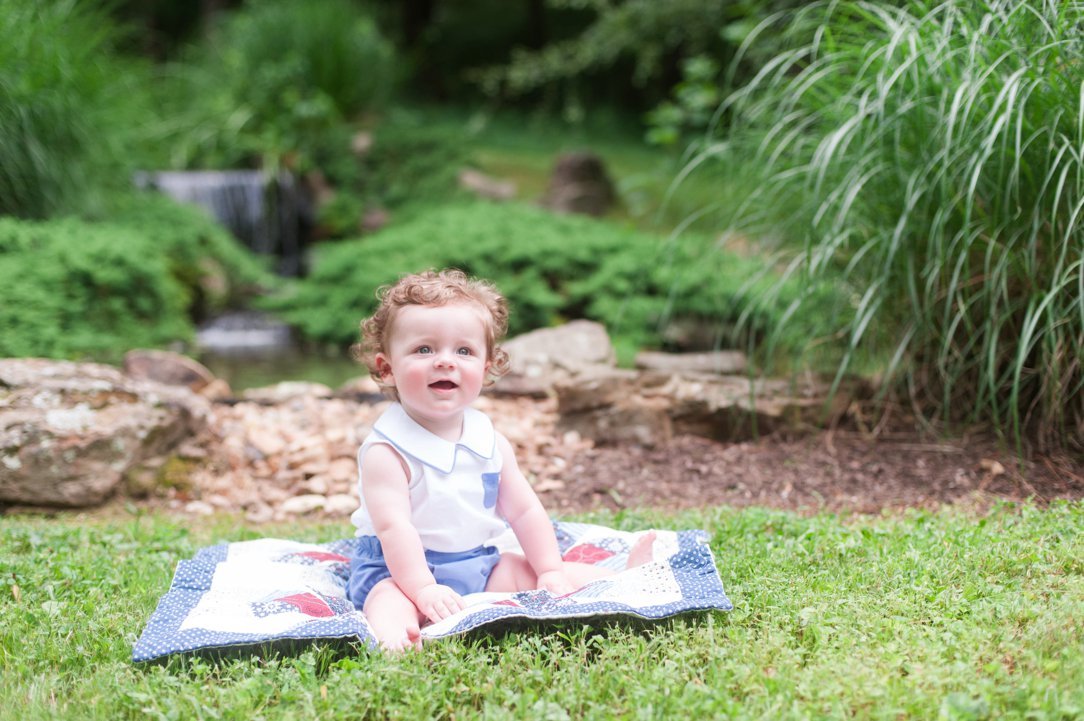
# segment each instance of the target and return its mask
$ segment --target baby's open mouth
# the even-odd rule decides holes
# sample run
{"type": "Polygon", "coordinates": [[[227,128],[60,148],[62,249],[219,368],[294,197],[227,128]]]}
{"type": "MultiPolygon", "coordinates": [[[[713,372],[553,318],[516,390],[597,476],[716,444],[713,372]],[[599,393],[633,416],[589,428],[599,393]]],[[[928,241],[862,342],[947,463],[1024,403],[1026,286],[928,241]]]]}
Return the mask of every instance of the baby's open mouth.
{"type": "Polygon", "coordinates": [[[452,390],[458,387],[457,384],[449,380],[441,380],[429,384],[431,388],[442,390],[452,390]]]}

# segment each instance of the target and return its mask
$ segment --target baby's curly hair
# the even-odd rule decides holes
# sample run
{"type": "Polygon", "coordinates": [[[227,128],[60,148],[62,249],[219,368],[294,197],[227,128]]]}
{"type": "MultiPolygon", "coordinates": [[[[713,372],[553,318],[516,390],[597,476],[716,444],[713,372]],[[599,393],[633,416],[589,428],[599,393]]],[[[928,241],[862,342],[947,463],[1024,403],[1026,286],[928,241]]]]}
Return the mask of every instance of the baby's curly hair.
{"type": "Polygon", "coordinates": [[[367,367],[372,377],[383,389],[384,393],[394,400],[399,400],[395,387],[384,385],[376,361],[376,354],[387,353],[387,341],[399,310],[407,305],[442,306],[453,303],[468,303],[476,305],[485,311],[486,344],[487,358],[490,363],[485,385],[490,385],[509,370],[509,355],[497,344],[507,331],[508,319],[507,301],[491,282],[469,277],[459,269],[447,269],[439,271],[430,270],[401,277],[397,283],[380,287],[376,293],[379,303],[375,313],[360,323],[360,342],[351,347],[352,356],[367,367]]]}

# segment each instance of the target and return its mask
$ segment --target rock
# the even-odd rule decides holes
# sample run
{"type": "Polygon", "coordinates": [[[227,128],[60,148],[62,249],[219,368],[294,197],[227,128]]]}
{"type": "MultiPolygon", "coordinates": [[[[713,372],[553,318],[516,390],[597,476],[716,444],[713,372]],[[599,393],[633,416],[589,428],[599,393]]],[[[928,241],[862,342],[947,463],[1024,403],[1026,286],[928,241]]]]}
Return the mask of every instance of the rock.
{"type": "Polygon", "coordinates": [[[185,386],[197,393],[216,380],[214,374],[204,366],[196,361],[180,354],[161,350],[138,349],[127,352],[124,358],[124,372],[131,378],[161,383],[166,385],[185,386]]]}
{"type": "Polygon", "coordinates": [[[286,381],[271,386],[248,389],[242,392],[243,400],[272,404],[276,404],[297,398],[305,397],[326,398],[332,396],[332,390],[324,384],[300,381],[286,381]]]}
{"type": "Polygon", "coordinates": [[[563,433],[574,433],[581,437],[588,437],[599,443],[633,442],[646,446],[654,446],[668,441],[674,435],[665,399],[645,395],[642,384],[643,376],[633,371],[613,369],[608,372],[568,380],[556,385],[559,418],[557,429],[563,433]]]}
{"type": "Polygon", "coordinates": [[[233,391],[227,382],[220,378],[215,378],[213,381],[199,391],[200,395],[212,401],[217,401],[229,399],[233,397],[233,391]]]}
{"type": "Polygon", "coordinates": [[[287,515],[305,515],[324,508],[326,504],[326,497],[316,494],[303,494],[305,495],[294,496],[283,501],[279,507],[280,512],[287,515]]]}
{"type": "Polygon", "coordinates": [[[386,226],[392,219],[390,211],[386,209],[378,207],[367,209],[364,213],[360,222],[359,229],[362,233],[369,234],[374,233],[386,226]]]}
{"type": "Polygon", "coordinates": [[[126,473],[140,464],[170,453],[173,448],[206,427],[210,404],[186,388],[133,379],[110,366],[39,359],[0,359],[0,503],[77,507],[100,504],[118,487],[126,473]]]}
{"type": "Polygon", "coordinates": [[[843,415],[850,404],[853,389],[844,385],[829,399],[830,383],[816,378],[789,381],[784,379],[750,379],[744,376],[687,376],[675,376],[664,392],[670,406],[668,412],[676,432],[697,435],[722,441],[738,441],[776,432],[799,434],[831,424],[843,415]]]}
{"type": "Polygon", "coordinates": [[[635,364],[636,368],[666,373],[710,373],[722,375],[741,374],[746,370],[747,360],[744,353],[737,351],[720,351],[676,354],[651,351],[644,351],[637,354],[635,364]]]}
{"type": "Polygon", "coordinates": [[[374,403],[387,399],[379,385],[368,374],[353,379],[345,383],[335,390],[335,397],[357,402],[374,403]]]}
{"type": "Polygon", "coordinates": [[[629,370],[613,368],[609,368],[595,372],[566,379],[557,383],[555,387],[558,403],[558,411],[563,417],[598,408],[611,407],[641,393],[642,374],[629,370]]]}
{"type": "Polygon", "coordinates": [[[209,503],[199,500],[195,500],[188,503],[184,506],[184,512],[195,515],[210,515],[214,513],[214,507],[209,503]]]}
{"type": "Polygon", "coordinates": [[[472,169],[463,169],[458,175],[458,183],[460,187],[479,197],[490,200],[505,201],[514,199],[516,194],[516,184],[511,181],[497,179],[472,169]]]}
{"type": "Polygon", "coordinates": [[[509,374],[498,382],[494,390],[499,393],[514,395],[546,395],[556,383],[575,377],[612,369],[616,361],[614,350],[604,326],[589,320],[577,320],[554,328],[539,329],[516,337],[504,343],[503,347],[510,355],[511,366],[509,374]]]}
{"type": "Polygon", "coordinates": [[[248,508],[245,514],[246,520],[253,523],[265,523],[273,520],[274,514],[273,509],[267,504],[261,501],[253,504],[248,508]]]}
{"type": "Polygon", "coordinates": [[[677,434],[693,435],[729,442],[747,440],[760,435],[781,431],[794,434],[821,427],[839,418],[850,404],[850,388],[841,388],[828,402],[829,383],[814,379],[806,379],[800,382],[775,379],[751,380],[747,377],[689,373],[669,376],[614,370],[610,372],[570,379],[555,386],[559,416],[557,427],[562,432],[574,431],[599,443],[631,441],[650,446],[664,442],[677,434]]]}
{"type": "MultiPolygon", "coordinates": [[[[311,494],[326,496],[329,492],[331,488],[331,484],[330,480],[327,476],[317,474],[309,478],[302,483],[301,488],[311,494]]],[[[322,470],[323,466],[319,468],[322,470]]]]}
{"type": "Polygon", "coordinates": [[[281,434],[273,429],[260,427],[255,427],[248,430],[247,438],[248,444],[255,448],[259,452],[262,457],[266,458],[280,454],[286,448],[286,443],[281,434]]]}
{"type": "Polygon", "coordinates": [[[348,494],[335,494],[327,497],[326,502],[323,508],[324,512],[331,516],[350,516],[359,506],[359,500],[355,496],[348,494]]]}
{"type": "Polygon", "coordinates": [[[364,131],[359,131],[352,137],[350,145],[351,150],[357,157],[362,158],[368,154],[373,145],[373,136],[370,132],[364,131]]]}
{"type": "Polygon", "coordinates": [[[358,475],[356,459],[350,457],[340,457],[332,460],[328,467],[327,472],[332,481],[339,481],[352,482],[356,480],[358,475]]]}
{"type": "Polygon", "coordinates": [[[600,157],[591,152],[573,152],[558,156],[542,205],[557,212],[589,214],[596,217],[604,215],[614,204],[616,197],[613,184],[600,157]]]}

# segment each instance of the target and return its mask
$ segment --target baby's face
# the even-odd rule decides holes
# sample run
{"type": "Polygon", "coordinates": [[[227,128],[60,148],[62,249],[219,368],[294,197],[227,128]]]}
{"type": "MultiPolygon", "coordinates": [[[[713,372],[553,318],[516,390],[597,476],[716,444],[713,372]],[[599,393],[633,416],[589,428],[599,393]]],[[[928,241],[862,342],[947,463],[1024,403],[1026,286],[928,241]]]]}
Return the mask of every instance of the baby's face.
{"type": "Polygon", "coordinates": [[[477,305],[469,303],[453,303],[441,306],[408,305],[400,309],[394,317],[385,352],[377,355],[377,364],[384,382],[395,387],[400,401],[410,416],[425,427],[429,421],[436,423],[457,416],[478,397],[484,383],[489,364],[487,353],[486,312],[477,305]]]}

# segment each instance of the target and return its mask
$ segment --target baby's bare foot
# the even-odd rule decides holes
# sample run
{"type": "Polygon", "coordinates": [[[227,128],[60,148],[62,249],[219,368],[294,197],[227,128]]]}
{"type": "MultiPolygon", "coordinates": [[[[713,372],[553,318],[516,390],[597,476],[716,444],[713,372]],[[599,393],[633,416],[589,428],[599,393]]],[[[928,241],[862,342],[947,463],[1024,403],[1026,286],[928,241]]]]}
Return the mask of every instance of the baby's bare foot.
{"type": "Polygon", "coordinates": [[[656,539],[656,532],[652,530],[645,533],[638,539],[630,550],[626,568],[633,568],[653,561],[653,545],[656,539]]]}

